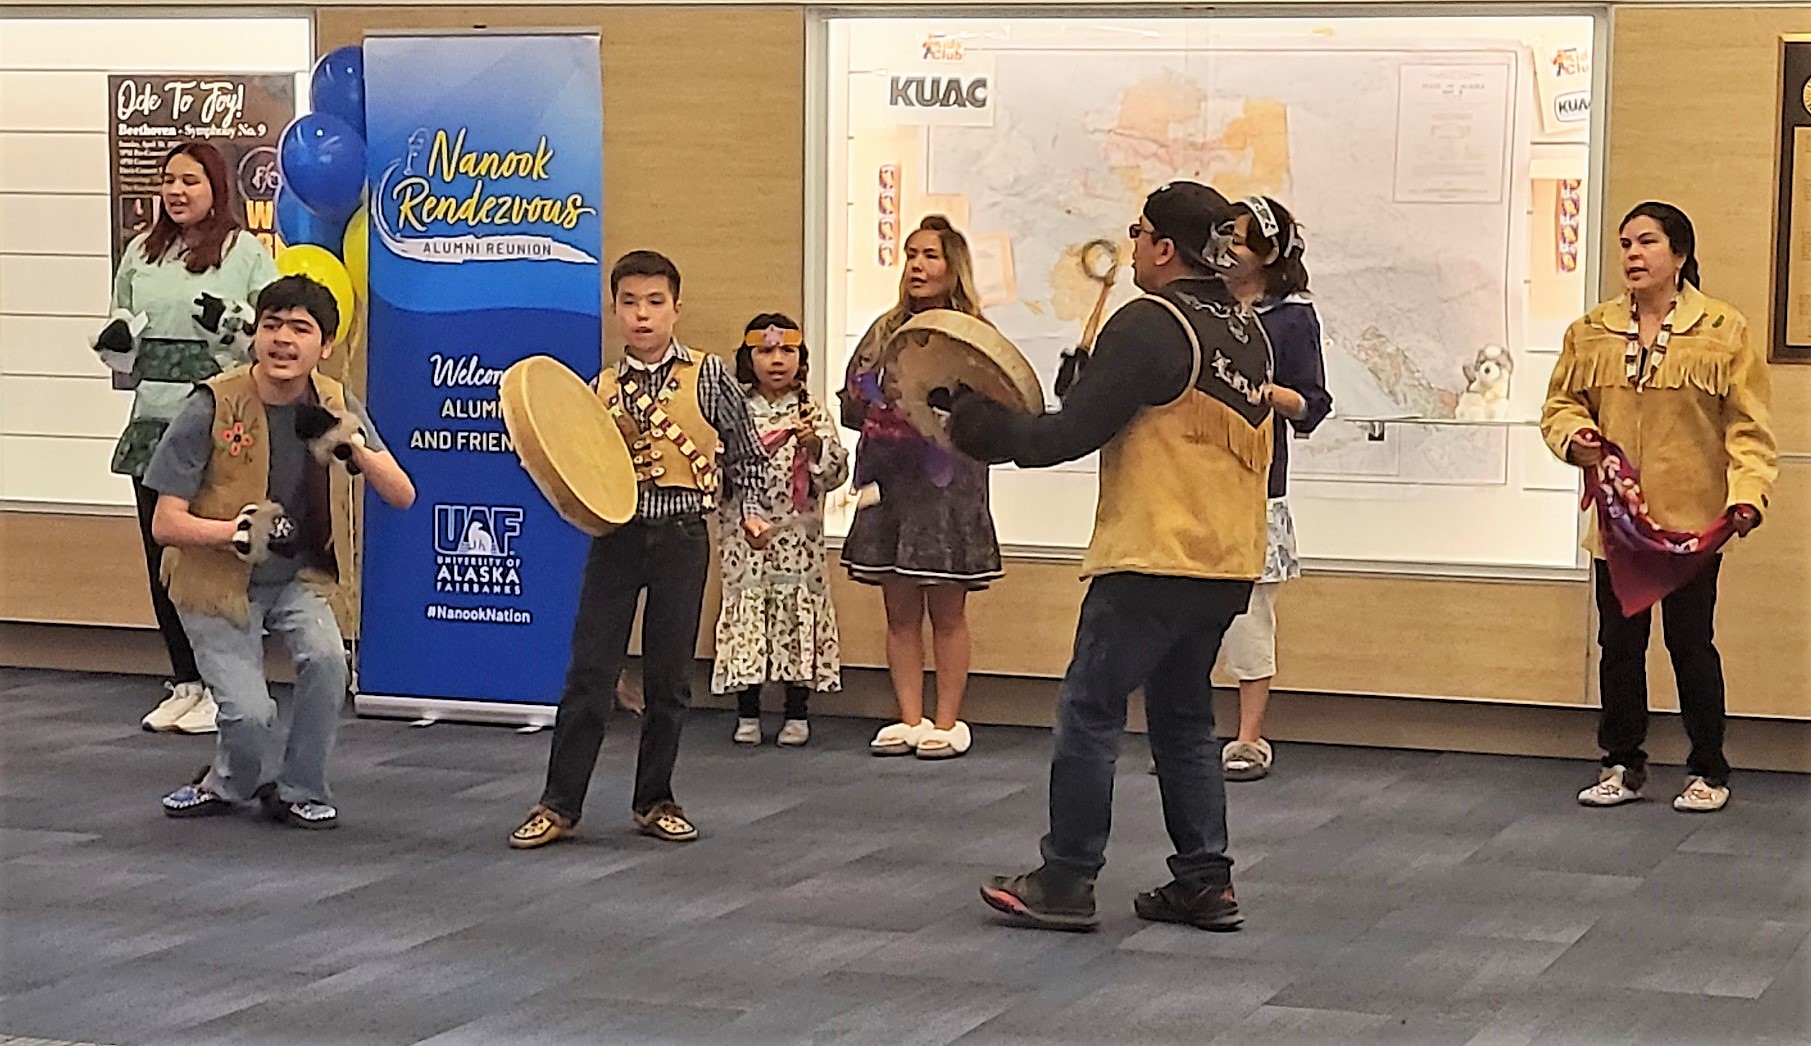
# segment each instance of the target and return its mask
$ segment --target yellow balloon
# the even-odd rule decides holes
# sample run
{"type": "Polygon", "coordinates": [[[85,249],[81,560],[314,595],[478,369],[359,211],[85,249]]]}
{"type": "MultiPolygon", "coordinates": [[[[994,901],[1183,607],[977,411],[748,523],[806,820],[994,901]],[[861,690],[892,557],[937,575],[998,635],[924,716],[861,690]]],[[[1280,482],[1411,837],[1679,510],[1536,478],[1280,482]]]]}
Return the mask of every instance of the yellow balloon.
{"type": "Polygon", "coordinates": [[[348,222],[343,241],[341,258],[357,295],[362,299],[368,297],[368,241],[369,235],[367,209],[361,205],[348,222]]]}
{"type": "Polygon", "coordinates": [[[342,263],[323,247],[305,244],[285,247],[276,257],[276,268],[282,275],[303,275],[323,284],[335,298],[340,314],[339,325],[333,335],[335,342],[344,337],[351,321],[355,304],[354,291],[351,279],[342,263]]]}

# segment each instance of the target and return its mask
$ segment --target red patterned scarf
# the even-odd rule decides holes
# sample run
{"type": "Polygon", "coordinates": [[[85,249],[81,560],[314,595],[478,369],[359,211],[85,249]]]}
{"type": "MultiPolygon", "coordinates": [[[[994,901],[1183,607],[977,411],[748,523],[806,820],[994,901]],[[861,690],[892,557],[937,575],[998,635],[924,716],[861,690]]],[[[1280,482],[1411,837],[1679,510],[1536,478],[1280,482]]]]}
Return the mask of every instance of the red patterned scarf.
{"type": "MultiPolygon", "coordinates": [[[[803,514],[809,511],[811,504],[809,461],[802,447],[795,447],[791,464],[790,491],[792,506],[795,513],[803,514]]],[[[760,435],[760,442],[770,456],[789,441],[797,437],[797,431],[789,426],[772,428],[760,435]]]]}
{"type": "Polygon", "coordinates": [[[1648,609],[1696,577],[1735,532],[1727,515],[1697,533],[1667,530],[1651,519],[1637,469],[1620,446],[1605,440],[1602,463],[1587,471],[1584,507],[1594,506],[1612,587],[1624,616],[1630,618],[1648,609]]]}

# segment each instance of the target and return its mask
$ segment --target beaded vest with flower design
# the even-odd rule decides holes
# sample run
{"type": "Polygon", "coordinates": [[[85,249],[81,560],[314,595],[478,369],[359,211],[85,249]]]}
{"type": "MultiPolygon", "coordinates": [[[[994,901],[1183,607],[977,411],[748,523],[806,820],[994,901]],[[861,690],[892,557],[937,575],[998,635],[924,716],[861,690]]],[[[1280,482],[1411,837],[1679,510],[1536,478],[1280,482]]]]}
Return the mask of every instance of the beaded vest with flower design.
{"type": "MultiPolygon", "coordinates": [[[[269,495],[270,435],[266,413],[249,366],[215,376],[205,383],[214,397],[211,450],[201,489],[189,505],[192,514],[206,519],[233,520],[246,505],[266,500],[269,495]]],[[[173,604],[185,610],[224,618],[243,628],[249,609],[247,596],[252,567],[226,548],[169,548],[164,551],[161,572],[173,604]]],[[[350,515],[350,480],[311,460],[307,464],[309,542],[317,551],[316,561],[329,568],[307,568],[298,575],[304,582],[325,587],[331,596],[337,586],[336,548],[345,544],[335,532],[350,515]]],[[[317,372],[312,377],[318,404],[331,410],[346,411],[344,387],[338,382],[317,372]]]]}

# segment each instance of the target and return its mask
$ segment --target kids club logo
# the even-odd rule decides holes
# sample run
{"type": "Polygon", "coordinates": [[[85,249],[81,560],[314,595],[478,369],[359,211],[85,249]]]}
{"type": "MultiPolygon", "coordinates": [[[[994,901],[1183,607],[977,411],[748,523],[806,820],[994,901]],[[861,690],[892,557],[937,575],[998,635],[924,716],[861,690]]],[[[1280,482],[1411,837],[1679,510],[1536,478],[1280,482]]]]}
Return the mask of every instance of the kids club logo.
{"type": "Polygon", "coordinates": [[[521,596],[523,591],[516,545],[522,534],[525,512],[521,507],[468,504],[436,504],[435,508],[435,592],[454,594],[521,596]]]}
{"type": "Polygon", "coordinates": [[[556,231],[570,232],[599,211],[579,192],[549,194],[557,153],[543,134],[526,149],[485,149],[468,140],[467,129],[419,128],[409,136],[405,157],[387,166],[374,190],[374,227],[378,240],[395,256],[431,263],[526,260],[597,264],[596,257],[558,238],[556,231]]]}

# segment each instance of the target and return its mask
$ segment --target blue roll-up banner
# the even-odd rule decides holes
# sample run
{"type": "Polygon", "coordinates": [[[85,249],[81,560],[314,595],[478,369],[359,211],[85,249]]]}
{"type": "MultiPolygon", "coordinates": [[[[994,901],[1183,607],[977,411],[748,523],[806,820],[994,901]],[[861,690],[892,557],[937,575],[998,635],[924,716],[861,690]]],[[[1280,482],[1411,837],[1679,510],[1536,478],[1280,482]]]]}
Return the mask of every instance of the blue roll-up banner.
{"type": "Polygon", "coordinates": [[[497,385],[505,368],[527,355],[551,354],[587,378],[598,369],[601,345],[602,125],[599,38],[593,34],[371,36],[364,43],[369,189],[368,403],[379,430],[414,480],[419,500],[409,513],[391,511],[366,494],[358,709],[365,714],[549,723],[560,692],[588,539],[554,513],[520,465],[502,423],[497,385]]]}

